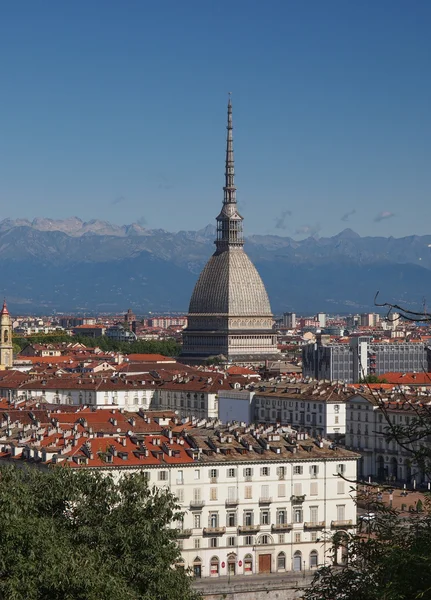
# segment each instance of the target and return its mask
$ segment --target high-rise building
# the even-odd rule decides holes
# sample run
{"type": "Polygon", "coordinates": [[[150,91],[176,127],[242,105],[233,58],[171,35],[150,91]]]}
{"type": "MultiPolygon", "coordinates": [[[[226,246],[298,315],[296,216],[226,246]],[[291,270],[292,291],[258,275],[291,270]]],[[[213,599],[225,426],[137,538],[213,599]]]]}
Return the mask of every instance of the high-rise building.
{"type": "Polygon", "coordinates": [[[422,343],[373,343],[371,337],[363,336],[351,338],[350,344],[325,343],[326,339],[322,336],[316,344],[309,344],[303,347],[303,377],[312,377],[320,380],[343,381],[347,383],[354,383],[370,375],[382,375],[388,372],[428,372],[430,368],[431,351],[422,343]]]}
{"type": "Polygon", "coordinates": [[[2,309],[0,312],[0,369],[3,370],[12,367],[13,363],[13,353],[12,330],[12,322],[5,300],[2,309]]]}
{"type": "Polygon", "coordinates": [[[326,313],[317,313],[316,318],[317,322],[318,321],[321,328],[325,328],[326,326],[326,320],[327,316],[326,313]]]}
{"type": "Polygon", "coordinates": [[[283,316],[282,323],[284,327],[286,327],[289,329],[295,329],[296,327],[296,314],[287,312],[283,314],[283,316]]]}
{"type": "Polygon", "coordinates": [[[195,286],[189,306],[188,325],[183,334],[183,344],[182,359],[187,362],[198,363],[205,362],[209,357],[222,355],[226,360],[238,363],[259,363],[266,359],[280,357],[277,348],[276,333],[273,329],[273,318],[267,293],[258,272],[244,251],[243,218],[238,211],[234,178],[234,156],[233,147],[232,104],[229,98],[228,113],[226,159],[224,197],[222,208],[217,218],[217,229],[216,250],[204,268],[195,286]]]}

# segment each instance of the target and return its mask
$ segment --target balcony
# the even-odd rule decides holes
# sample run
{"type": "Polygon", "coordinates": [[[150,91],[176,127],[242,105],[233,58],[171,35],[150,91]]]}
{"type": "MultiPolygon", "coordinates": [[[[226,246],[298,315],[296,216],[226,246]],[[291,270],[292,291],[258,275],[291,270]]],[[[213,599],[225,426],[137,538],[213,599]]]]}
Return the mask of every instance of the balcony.
{"type": "Polygon", "coordinates": [[[351,519],[349,520],[339,520],[331,521],[331,528],[333,529],[346,528],[351,528],[355,525],[353,525],[353,521],[351,519]]]}
{"type": "Polygon", "coordinates": [[[223,535],[226,531],[226,527],[208,527],[203,529],[203,534],[204,536],[208,536],[223,535]]]}
{"type": "Polygon", "coordinates": [[[238,505],[239,503],[239,499],[237,498],[230,498],[225,501],[225,506],[228,507],[233,507],[238,505]]]}
{"type": "Polygon", "coordinates": [[[324,528],[325,526],[325,522],[319,522],[315,521],[317,522],[304,522],[304,529],[311,530],[319,530],[324,528]]]}
{"type": "Polygon", "coordinates": [[[239,526],[238,529],[238,533],[241,534],[247,534],[256,533],[261,530],[260,529],[260,525],[255,524],[257,525],[247,525],[239,526]]]}
{"type": "Polygon", "coordinates": [[[271,527],[271,531],[274,532],[283,532],[290,531],[292,528],[292,524],[290,523],[280,523],[276,524],[273,524],[271,527]]]}
{"type": "Polygon", "coordinates": [[[303,503],[305,500],[305,494],[303,495],[292,495],[290,499],[292,503],[296,503],[295,504],[299,503],[303,503]]]}
{"type": "Polygon", "coordinates": [[[272,497],[260,497],[259,500],[259,504],[262,505],[267,505],[271,503],[272,503],[272,497]]]}
{"type": "Polygon", "coordinates": [[[218,477],[210,477],[210,483],[217,483],[218,481],[218,477]]]}
{"type": "Polygon", "coordinates": [[[180,529],[182,530],[178,530],[177,535],[178,538],[187,538],[191,536],[192,532],[192,530],[190,529],[180,529]]]}
{"type": "Polygon", "coordinates": [[[246,477],[245,475],[245,481],[249,482],[252,481],[252,477],[251,475],[247,475],[246,477]]]}
{"type": "Polygon", "coordinates": [[[205,501],[201,500],[191,500],[190,503],[190,508],[191,510],[195,509],[202,509],[205,504],[205,501]]]}

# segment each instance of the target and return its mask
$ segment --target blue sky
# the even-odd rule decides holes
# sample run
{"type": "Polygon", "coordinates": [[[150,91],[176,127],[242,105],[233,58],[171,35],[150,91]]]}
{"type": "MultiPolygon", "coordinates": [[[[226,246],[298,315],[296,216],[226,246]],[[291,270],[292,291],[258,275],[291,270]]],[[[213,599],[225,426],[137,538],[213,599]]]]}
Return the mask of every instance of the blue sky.
{"type": "Polygon", "coordinates": [[[157,0],[38,2],[20,0],[2,4],[0,24],[0,73],[1,91],[0,144],[0,218],[34,217],[104,219],[121,224],[141,220],[148,228],[197,229],[213,222],[222,199],[227,91],[233,92],[234,134],[238,195],[247,233],[273,233],[302,238],[314,232],[327,237],[349,226],[362,235],[403,235],[431,233],[431,3],[427,0],[404,1],[286,0],[157,0]]]}

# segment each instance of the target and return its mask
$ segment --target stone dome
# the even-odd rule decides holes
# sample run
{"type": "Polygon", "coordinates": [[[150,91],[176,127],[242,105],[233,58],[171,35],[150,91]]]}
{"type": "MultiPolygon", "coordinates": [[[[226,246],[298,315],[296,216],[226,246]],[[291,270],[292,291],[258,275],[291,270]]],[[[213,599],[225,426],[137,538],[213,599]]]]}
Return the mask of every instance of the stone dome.
{"type": "Polygon", "coordinates": [[[238,316],[261,316],[272,317],[271,308],[266,290],[259,274],[242,247],[234,247],[212,255],[203,270],[194,288],[189,307],[189,314],[204,314],[238,316]]]}

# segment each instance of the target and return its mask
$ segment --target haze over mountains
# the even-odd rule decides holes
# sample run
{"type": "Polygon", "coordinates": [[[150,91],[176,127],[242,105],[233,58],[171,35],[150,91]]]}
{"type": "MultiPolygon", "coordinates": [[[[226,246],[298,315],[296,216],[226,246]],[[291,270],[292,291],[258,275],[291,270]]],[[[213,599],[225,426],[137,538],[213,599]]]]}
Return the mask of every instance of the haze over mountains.
{"type": "MultiPolygon", "coordinates": [[[[194,284],[203,266],[214,250],[215,227],[210,225],[198,231],[167,232],[161,229],[153,230],[136,223],[120,226],[99,219],[86,222],[75,217],[63,220],[37,218],[32,221],[21,219],[0,221],[0,253],[1,293],[7,296],[12,311],[16,313],[83,312],[110,312],[123,311],[130,307],[139,314],[150,311],[186,311],[194,284]]],[[[293,311],[301,313],[322,311],[343,313],[372,310],[375,292],[380,289],[380,299],[420,308],[425,297],[431,302],[431,235],[399,238],[361,237],[349,228],[330,238],[308,238],[300,241],[275,235],[253,235],[247,238],[245,249],[257,267],[266,285],[274,312],[293,311]]]]}

